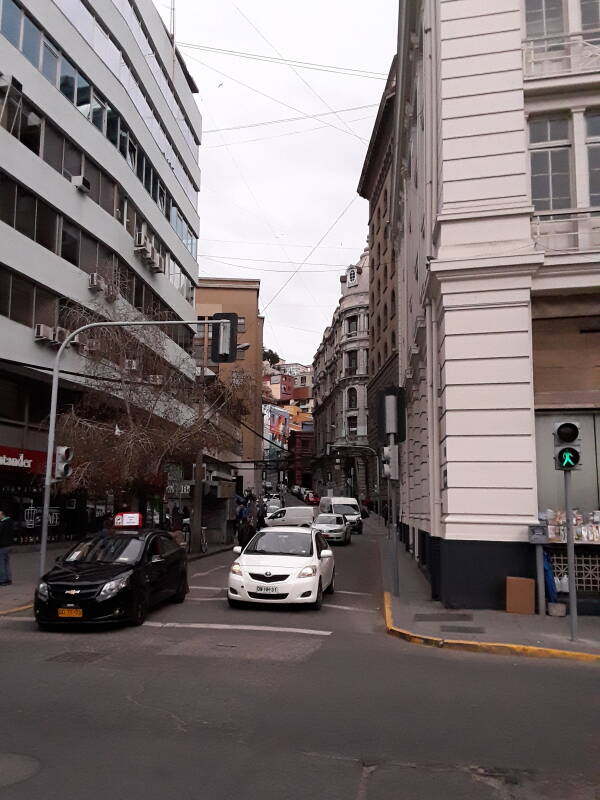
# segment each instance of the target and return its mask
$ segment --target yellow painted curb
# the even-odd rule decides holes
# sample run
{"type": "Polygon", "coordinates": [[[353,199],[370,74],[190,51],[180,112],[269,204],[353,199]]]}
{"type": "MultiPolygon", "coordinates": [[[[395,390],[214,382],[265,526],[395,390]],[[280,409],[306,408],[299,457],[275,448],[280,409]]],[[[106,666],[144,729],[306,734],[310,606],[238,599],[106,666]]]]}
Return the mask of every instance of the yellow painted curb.
{"type": "Polygon", "coordinates": [[[600,654],[581,652],[507,643],[481,642],[475,641],[444,639],[437,637],[419,634],[396,627],[393,623],[392,601],[390,592],[385,591],[383,607],[386,629],[389,634],[414,644],[472,652],[480,652],[504,655],[515,655],[536,658],[559,659],[565,659],[583,662],[600,662],[600,654]]]}
{"type": "Polygon", "coordinates": [[[0,611],[0,616],[5,616],[17,612],[31,609],[34,606],[31,604],[20,606],[5,610],[0,611]]]}

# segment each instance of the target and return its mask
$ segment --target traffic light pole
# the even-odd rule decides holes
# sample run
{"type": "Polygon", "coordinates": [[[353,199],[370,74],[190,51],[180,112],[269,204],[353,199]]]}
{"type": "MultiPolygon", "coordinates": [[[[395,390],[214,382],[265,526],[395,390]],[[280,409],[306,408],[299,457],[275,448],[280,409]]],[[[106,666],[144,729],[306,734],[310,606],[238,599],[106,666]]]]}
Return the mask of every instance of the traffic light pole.
{"type": "Polygon", "coordinates": [[[41,545],[40,552],[40,576],[45,573],[47,549],[50,497],[53,480],[52,476],[55,444],[56,424],[60,362],[63,354],[74,338],[84,331],[96,328],[158,326],[222,325],[222,321],[205,320],[201,321],[195,320],[159,321],[123,321],[88,323],[69,333],[58,349],[53,366],[50,413],[49,419],[43,505],[41,545]]]}
{"type": "Polygon", "coordinates": [[[567,541],[568,576],[569,592],[569,603],[570,637],[571,641],[577,640],[578,617],[575,572],[575,550],[573,524],[572,515],[571,486],[572,474],[570,469],[564,470],[564,486],[566,519],[567,541]]]}

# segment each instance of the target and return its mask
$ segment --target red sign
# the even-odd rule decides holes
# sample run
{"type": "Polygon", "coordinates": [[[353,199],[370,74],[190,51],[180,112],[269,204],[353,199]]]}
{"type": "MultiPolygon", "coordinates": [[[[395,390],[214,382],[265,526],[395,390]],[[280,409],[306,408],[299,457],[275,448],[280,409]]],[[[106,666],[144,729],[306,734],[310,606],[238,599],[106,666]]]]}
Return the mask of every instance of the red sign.
{"type": "Polygon", "coordinates": [[[29,450],[0,445],[0,469],[5,468],[9,468],[19,472],[28,472],[38,474],[44,474],[46,465],[46,453],[41,451],[29,450]]]}

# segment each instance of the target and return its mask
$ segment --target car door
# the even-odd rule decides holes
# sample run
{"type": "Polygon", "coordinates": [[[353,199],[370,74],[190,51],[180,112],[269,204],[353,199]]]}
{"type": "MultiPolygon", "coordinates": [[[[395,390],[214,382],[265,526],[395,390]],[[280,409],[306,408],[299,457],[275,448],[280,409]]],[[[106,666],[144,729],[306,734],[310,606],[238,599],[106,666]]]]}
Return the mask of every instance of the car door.
{"type": "Polygon", "coordinates": [[[280,509],[273,513],[269,514],[266,521],[268,526],[275,526],[279,525],[284,524],[284,519],[286,515],[286,509],[280,509]]]}
{"type": "Polygon", "coordinates": [[[331,582],[333,571],[333,558],[322,558],[321,554],[323,550],[329,549],[329,546],[322,534],[318,533],[315,536],[315,543],[317,554],[319,561],[319,567],[321,575],[323,589],[327,588],[331,582]]]}
{"type": "Polygon", "coordinates": [[[164,599],[168,595],[167,582],[167,563],[163,555],[159,535],[154,535],[148,538],[146,547],[145,558],[146,581],[148,589],[150,603],[153,605],[164,599]]]}
{"type": "Polygon", "coordinates": [[[182,575],[182,552],[180,547],[171,536],[164,534],[158,536],[161,555],[165,562],[165,590],[166,594],[171,595],[175,593],[179,587],[182,575]]]}

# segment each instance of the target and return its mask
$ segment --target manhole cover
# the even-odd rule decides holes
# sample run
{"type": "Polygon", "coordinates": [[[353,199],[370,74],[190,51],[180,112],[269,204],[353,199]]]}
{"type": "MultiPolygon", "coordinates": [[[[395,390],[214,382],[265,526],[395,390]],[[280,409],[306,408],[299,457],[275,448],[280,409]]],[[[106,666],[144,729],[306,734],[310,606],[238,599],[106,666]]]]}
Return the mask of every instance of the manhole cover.
{"type": "Polygon", "coordinates": [[[58,654],[45,660],[52,662],[83,663],[90,663],[102,657],[102,653],[90,652],[79,652],[74,651],[70,652],[66,652],[58,654]]]}

